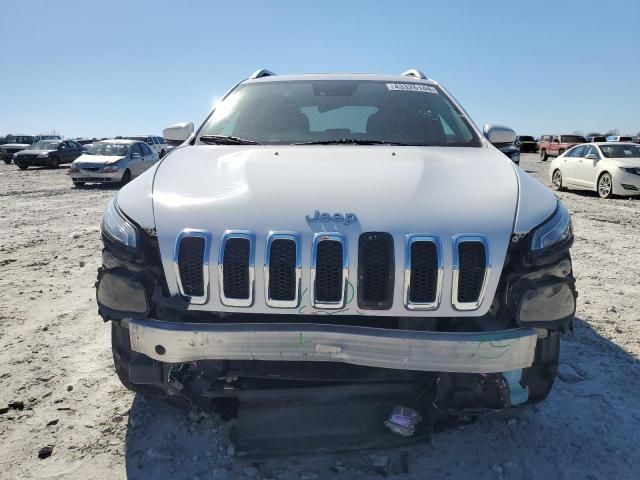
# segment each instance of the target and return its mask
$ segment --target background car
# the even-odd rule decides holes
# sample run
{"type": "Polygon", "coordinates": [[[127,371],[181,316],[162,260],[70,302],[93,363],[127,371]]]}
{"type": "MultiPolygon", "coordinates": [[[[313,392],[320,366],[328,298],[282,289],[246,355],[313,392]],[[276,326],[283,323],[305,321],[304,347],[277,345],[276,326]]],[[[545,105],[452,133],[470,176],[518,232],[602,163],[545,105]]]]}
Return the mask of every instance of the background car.
{"type": "Polygon", "coordinates": [[[549,140],[545,139],[541,139],[539,146],[540,157],[541,161],[546,161],[550,157],[556,157],[561,155],[572,147],[586,142],[586,138],[581,135],[577,135],[573,134],[569,135],[561,134],[563,135],[551,135],[549,140]]]}
{"type": "Polygon", "coordinates": [[[166,142],[164,138],[162,137],[150,135],[141,135],[137,136],[128,136],[124,138],[144,142],[155,152],[159,155],[159,158],[162,158],[169,150],[166,142]]]}
{"type": "Polygon", "coordinates": [[[516,146],[512,144],[503,146],[497,148],[514,162],[514,163],[519,164],[520,160],[520,149],[516,146]]]}
{"type": "Polygon", "coordinates": [[[0,157],[6,164],[10,164],[14,154],[41,140],[60,140],[63,138],[58,135],[7,135],[5,144],[0,147],[0,157]]]}
{"type": "Polygon", "coordinates": [[[598,135],[596,136],[589,136],[587,137],[587,141],[588,143],[605,142],[607,141],[607,138],[604,136],[598,135]]]}
{"type": "Polygon", "coordinates": [[[85,150],[83,146],[72,140],[41,140],[18,152],[13,155],[13,161],[21,170],[25,170],[30,166],[46,166],[50,168],[58,168],[60,164],[70,163],[81,155],[85,150]]]}
{"type": "Polygon", "coordinates": [[[125,139],[117,139],[115,140],[106,140],[94,143],[83,155],[74,161],[68,172],[73,182],[74,186],[79,187],[87,183],[117,183],[126,184],[133,178],[138,176],[148,169],[159,159],[158,154],[152,151],[146,143],[138,141],[125,139]]]}
{"type": "Polygon", "coordinates": [[[630,136],[622,136],[612,135],[607,137],[606,136],[606,141],[609,142],[632,142],[634,137],[630,136]]]}
{"type": "Polygon", "coordinates": [[[517,136],[516,139],[515,146],[519,148],[520,152],[527,153],[525,152],[537,153],[538,149],[538,144],[533,136],[528,136],[524,135],[522,136],[517,136]]]}
{"type": "Polygon", "coordinates": [[[609,198],[614,195],[640,195],[640,145],[632,143],[609,142],[605,143],[597,143],[585,144],[574,147],[552,161],[549,169],[554,190],[561,190],[568,188],[594,190],[603,198],[609,198]]]}

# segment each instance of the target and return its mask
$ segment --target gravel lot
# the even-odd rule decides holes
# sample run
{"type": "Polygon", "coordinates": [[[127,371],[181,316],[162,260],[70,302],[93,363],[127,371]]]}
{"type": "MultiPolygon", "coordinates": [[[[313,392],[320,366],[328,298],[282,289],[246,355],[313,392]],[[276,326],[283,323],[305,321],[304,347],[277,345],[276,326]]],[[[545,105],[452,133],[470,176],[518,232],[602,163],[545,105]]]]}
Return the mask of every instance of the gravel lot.
{"type": "MultiPolygon", "coordinates": [[[[167,479],[256,478],[291,479],[420,478],[609,479],[638,479],[640,470],[640,253],[640,201],[624,199],[600,200],[595,193],[565,192],[559,194],[573,214],[576,238],[573,254],[579,297],[575,334],[564,336],[560,378],[546,403],[509,420],[487,416],[474,424],[435,435],[430,442],[408,449],[408,474],[402,473],[407,457],[399,450],[272,460],[254,465],[235,459],[226,426],[215,417],[194,414],[160,400],[133,395],[120,385],[112,367],[109,329],[96,314],[94,283],[100,260],[99,222],[103,209],[116,190],[103,188],[73,189],[64,169],[19,171],[14,165],[0,165],[0,290],[0,435],[0,479],[167,479]],[[39,459],[42,447],[54,447],[49,458],[39,459]]],[[[523,155],[522,167],[548,185],[547,166],[534,155],[523,155]]]]}

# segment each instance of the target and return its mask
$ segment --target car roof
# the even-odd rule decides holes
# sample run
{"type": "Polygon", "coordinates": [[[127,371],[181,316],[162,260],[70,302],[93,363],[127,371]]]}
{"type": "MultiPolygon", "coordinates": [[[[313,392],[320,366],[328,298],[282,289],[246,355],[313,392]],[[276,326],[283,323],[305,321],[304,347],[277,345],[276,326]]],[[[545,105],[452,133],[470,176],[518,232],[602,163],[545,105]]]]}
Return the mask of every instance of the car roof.
{"type": "Polygon", "coordinates": [[[97,142],[93,142],[96,143],[118,143],[125,144],[142,143],[137,140],[123,139],[104,139],[106,140],[101,140],[97,142]]]}
{"type": "Polygon", "coordinates": [[[390,75],[374,74],[352,73],[343,73],[339,74],[333,73],[307,73],[309,74],[285,75],[271,75],[258,78],[245,80],[242,84],[290,81],[313,80],[369,80],[404,83],[411,83],[433,85],[438,85],[438,83],[431,79],[423,79],[407,75],[390,75]]]}

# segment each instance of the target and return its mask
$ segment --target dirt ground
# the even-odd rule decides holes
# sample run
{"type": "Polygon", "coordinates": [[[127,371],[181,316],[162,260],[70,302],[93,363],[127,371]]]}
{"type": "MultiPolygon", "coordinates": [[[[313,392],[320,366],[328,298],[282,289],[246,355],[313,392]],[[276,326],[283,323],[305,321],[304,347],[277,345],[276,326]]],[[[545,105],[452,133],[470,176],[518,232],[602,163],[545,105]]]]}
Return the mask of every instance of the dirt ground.
{"type": "MultiPolygon", "coordinates": [[[[435,435],[431,441],[408,449],[408,457],[400,450],[395,450],[271,460],[256,464],[237,460],[227,434],[228,427],[214,415],[204,417],[156,399],[133,395],[121,386],[112,368],[109,327],[97,316],[93,287],[100,258],[99,223],[104,207],[117,190],[100,188],[73,189],[64,169],[19,171],[14,165],[0,164],[0,408],[0,479],[209,479],[246,478],[269,479],[461,478],[558,479],[640,479],[640,253],[640,200],[600,200],[595,193],[567,192],[559,194],[573,214],[576,242],[573,253],[579,296],[575,334],[563,337],[561,375],[547,401],[513,419],[486,417],[476,423],[435,435]],[[44,447],[54,447],[50,456],[40,460],[38,452],[44,447]]],[[[547,163],[541,163],[535,155],[523,155],[522,167],[548,185],[547,163]]]]}

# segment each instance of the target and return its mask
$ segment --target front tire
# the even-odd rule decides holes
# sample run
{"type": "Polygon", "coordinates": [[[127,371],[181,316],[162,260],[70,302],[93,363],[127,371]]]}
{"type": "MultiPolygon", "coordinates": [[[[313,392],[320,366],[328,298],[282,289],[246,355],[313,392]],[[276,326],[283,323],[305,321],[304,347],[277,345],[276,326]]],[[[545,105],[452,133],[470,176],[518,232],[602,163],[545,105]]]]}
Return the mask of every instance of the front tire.
{"type": "Polygon", "coordinates": [[[164,157],[166,153],[165,150],[161,150],[160,155],[159,153],[159,157],[160,159],[164,157]]]}
{"type": "Polygon", "coordinates": [[[130,170],[127,169],[123,174],[120,184],[121,183],[122,187],[131,181],[131,174],[130,170]]]}
{"type": "Polygon", "coordinates": [[[547,161],[548,157],[547,151],[543,149],[543,150],[540,151],[540,156],[542,162],[547,161]]]}
{"type": "Polygon", "coordinates": [[[20,164],[18,165],[17,165],[20,170],[26,170],[28,167],[28,165],[24,165],[20,164]]]}
{"type": "Polygon", "coordinates": [[[76,188],[81,188],[85,186],[85,182],[79,181],[73,181],[73,186],[76,188]]]}
{"type": "Polygon", "coordinates": [[[613,197],[613,183],[612,178],[610,174],[606,172],[603,172],[598,179],[597,189],[599,196],[604,199],[608,199],[613,197]]]}
{"type": "Polygon", "coordinates": [[[12,163],[12,160],[10,159],[3,159],[4,163],[8,165],[12,163]]]}
{"type": "Polygon", "coordinates": [[[554,190],[559,191],[563,191],[567,189],[563,186],[562,179],[562,175],[560,170],[556,169],[553,173],[552,178],[552,186],[554,190]]]}

